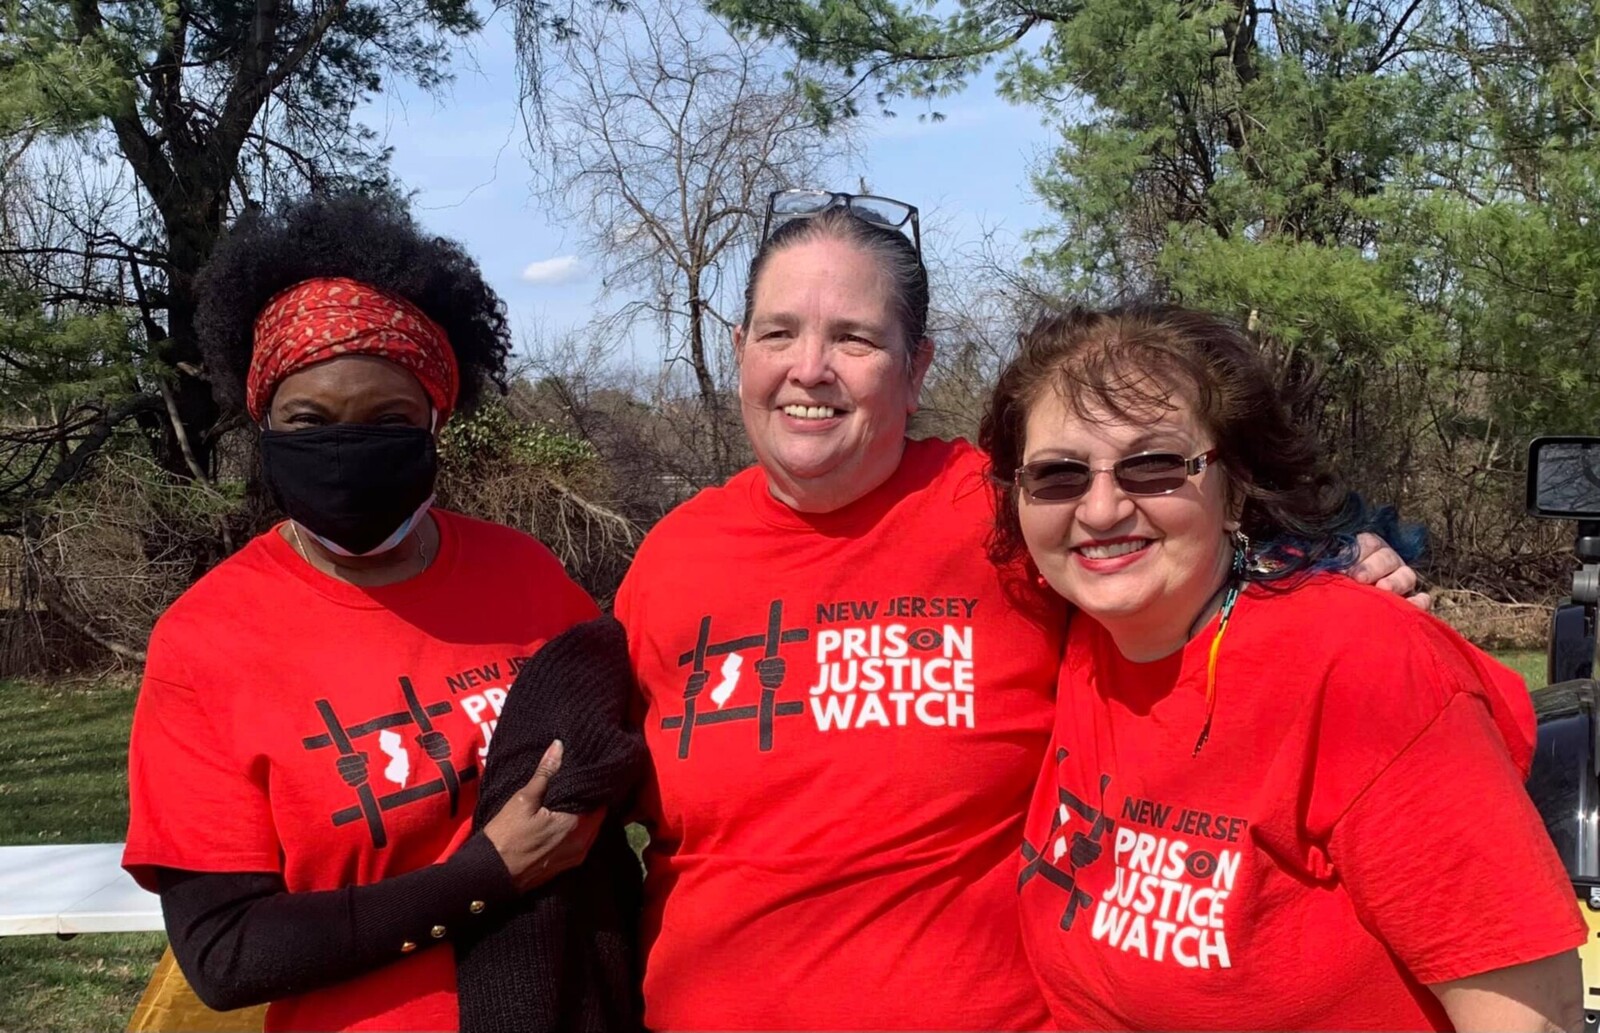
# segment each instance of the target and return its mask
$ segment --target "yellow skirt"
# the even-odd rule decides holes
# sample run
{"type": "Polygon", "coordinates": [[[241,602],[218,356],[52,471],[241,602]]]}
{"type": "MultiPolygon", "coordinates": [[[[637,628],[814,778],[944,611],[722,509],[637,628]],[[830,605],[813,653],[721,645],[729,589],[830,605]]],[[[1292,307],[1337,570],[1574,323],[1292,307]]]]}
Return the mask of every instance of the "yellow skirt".
{"type": "Polygon", "coordinates": [[[201,1002],[183,976],[169,947],[163,954],[127,1026],[128,1033],[259,1033],[263,1028],[266,1005],[225,1012],[214,1011],[201,1002]]]}

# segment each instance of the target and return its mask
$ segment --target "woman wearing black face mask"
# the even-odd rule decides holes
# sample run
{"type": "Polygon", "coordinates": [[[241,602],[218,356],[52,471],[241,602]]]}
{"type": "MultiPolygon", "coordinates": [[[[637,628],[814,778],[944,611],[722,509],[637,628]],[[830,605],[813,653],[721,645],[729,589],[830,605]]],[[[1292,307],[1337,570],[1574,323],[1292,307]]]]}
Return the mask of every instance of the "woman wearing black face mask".
{"type": "Polygon", "coordinates": [[[267,1029],[457,1029],[457,1025],[608,1029],[637,1025],[632,922],[639,871],[613,818],[640,765],[639,739],[621,721],[630,681],[622,636],[544,547],[521,533],[433,508],[437,433],[485,382],[502,379],[508,338],[502,306],[455,244],[422,235],[402,210],[383,200],[336,198],[305,201],[274,217],[248,217],[224,240],[198,283],[206,368],[223,401],[241,406],[259,426],[263,479],[288,518],[218,566],[173,605],[154,631],[130,748],[131,819],[124,865],[161,897],[174,954],[202,1001],[223,1009],[269,1001],[267,1029]],[[482,979],[474,953],[484,942],[527,951],[505,995],[518,1014],[457,1008],[456,949],[463,952],[463,987],[482,979]]]}

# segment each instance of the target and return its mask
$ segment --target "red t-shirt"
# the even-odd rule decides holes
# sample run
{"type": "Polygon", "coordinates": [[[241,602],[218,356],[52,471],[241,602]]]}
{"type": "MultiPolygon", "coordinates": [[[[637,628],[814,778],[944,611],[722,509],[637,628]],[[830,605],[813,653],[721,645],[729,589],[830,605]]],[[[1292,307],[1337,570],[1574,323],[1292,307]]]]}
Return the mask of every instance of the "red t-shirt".
{"type": "Polygon", "coordinates": [[[644,929],[646,1025],[658,1029],[1002,1029],[1042,1028],[1049,1020],[1023,956],[1011,887],[1021,820],[1047,737],[1064,620],[1060,608],[1027,617],[1009,602],[983,548],[993,509],[982,455],[965,443],[913,442],[889,483],[831,515],[802,516],[772,499],[757,467],[673,511],[645,540],[617,599],[644,696],[643,722],[654,774],[642,802],[651,830],[644,929]]]}
{"type": "MultiPolygon", "coordinates": [[[[512,529],[434,509],[440,538],[438,555],[424,573],[392,586],[364,590],[327,577],[306,564],[276,530],[261,535],[198,582],[163,615],[153,632],[130,745],[131,818],[123,864],[149,889],[155,866],[207,872],[281,872],[291,893],[367,884],[445,860],[469,835],[479,772],[498,713],[518,669],[544,642],[599,611],[545,546],[512,529]],[[448,742],[448,761],[432,760],[420,741],[431,732],[448,742]],[[361,766],[355,755],[365,756],[366,779],[359,789],[346,781],[340,769],[361,766]]],[[[343,984],[272,1003],[267,1029],[328,1030],[453,1030],[457,1027],[454,957],[448,946],[402,954],[397,943],[394,963],[343,984]]]]}
{"type": "Polygon", "coordinates": [[[1072,1029],[1450,1029],[1449,1020],[1426,985],[1559,954],[1586,939],[1574,892],[1522,785],[1532,750],[1533,714],[1522,680],[1398,597],[1321,574],[1286,593],[1251,587],[1240,599],[1220,649],[1213,731],[1198,757],[1192,752],[1204,721],[1206,664],[1217,620],[1175,655],[1149,664],[1125,661],[1102,626],[1081,615],[1072,624],[1060,682],[1055,736],[1028,817],[1018,893],[1028,952],[1059,1026],[1072,1029]]]}

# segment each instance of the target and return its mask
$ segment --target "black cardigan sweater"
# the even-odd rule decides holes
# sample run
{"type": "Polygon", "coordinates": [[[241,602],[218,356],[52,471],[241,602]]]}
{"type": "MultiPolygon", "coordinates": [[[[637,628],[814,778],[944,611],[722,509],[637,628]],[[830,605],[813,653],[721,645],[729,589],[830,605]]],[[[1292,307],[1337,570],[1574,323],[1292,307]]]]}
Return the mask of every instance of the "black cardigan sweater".
{"type": "Polygon", "coordinates": [[[611,1031],[640,1029],[642,1020],[641,975],[637,956],[638,920],[642,899],[642,868],[626,841],[621,812],[644,765],[643,735],[625,722],[633,685],[624,630],[613,618],[601,618],[570,630],[541,649],[520,673],[507,697],[492,738],[473,826],[477,831],[527,782],[548,745],[559,737],[564,747],[562,767],[550,784],[544,806],[571,813],[611,808],[584,864],[519,897],[494,918],[455,940],[462,1033],[535,1033],[539,1031],[611,1031]]]}

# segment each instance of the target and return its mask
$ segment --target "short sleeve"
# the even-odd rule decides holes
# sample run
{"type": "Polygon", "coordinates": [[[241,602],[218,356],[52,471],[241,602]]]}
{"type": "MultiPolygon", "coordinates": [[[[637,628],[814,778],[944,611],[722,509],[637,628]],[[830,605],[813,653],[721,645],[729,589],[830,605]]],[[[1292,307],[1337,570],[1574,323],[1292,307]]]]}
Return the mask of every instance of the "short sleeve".
{"type": "Polygon", "coordinates": [[[595,619],[602,616],[601,608],[585,588],[576,581],[552,552],[549,559],[554,566],[560,589],[564,597],[564,607],[567,618],[564,624],[569,627],[595,619]]]}
{"type": "Polygon", "coordinates": [[[1433,985],[1555,955],[1584,943],[1587,934],[1570,881],[1525,790],[1500,731],[1481,697],[1465,693],[1454,696],[1428,725],[1372,781],[1335,824],[1328,844],[1330,859],[1360,918],[1420,982],[1433,985]]]}
{"type": "MultiPolygon", "coordinates": [[[[559,631],[602,616],[601,609],[586,589],[578,583],[562,561],[548,545],[524,533],[495,525],[494,530],[502,534],[510,533],[519,544],[532,547],[519,553],[525,560],[507,568],[513,571],[519,583],[531,583],[538,586],[537,600],[559,631]]],[[[504,565],[503,553],[496,560],[504,565]]]]}
{"type": "MultiPolygon", "coordinates": [[[[1399,599],[1341,577],[1322,585],[1316,597],[1321,611],[1291,611],[1298,592],[1284,596],[1285,618],[1293,612],[1302,618],[1302,627],[1328,628],[1321,640],[1306,647],[1309,659],[1301,673],[1307,704],[1286,760],[1289,774],[1304,781],[1287,798],[1299,796],[1305,806],[1295,835],[1322,845],[1347,810],[1397,758],[1424,734],[1458,695],[1478,698],[1490,720],[1498,755],[1508,755],[1524,772],[1531,755],[1536,722],[1523,678],[1480,652],[1442,622],[1399,599]]],[[[1268,653],[1260,660],[1267,672],[1279,658],[1268,653]]]]}
{"type": "Polygon", "coordinates": [[[163,867],[206,872],[273,872],[281,870],[281,854],[265,785],[230,748],[232,736],[221,734],[205,694],[195,687],[162,675],[178,672],[158,627],[135,710],[129,753],[130,821],[122,864],[145,889],[155,889],[154,868],[163,867]]]}

